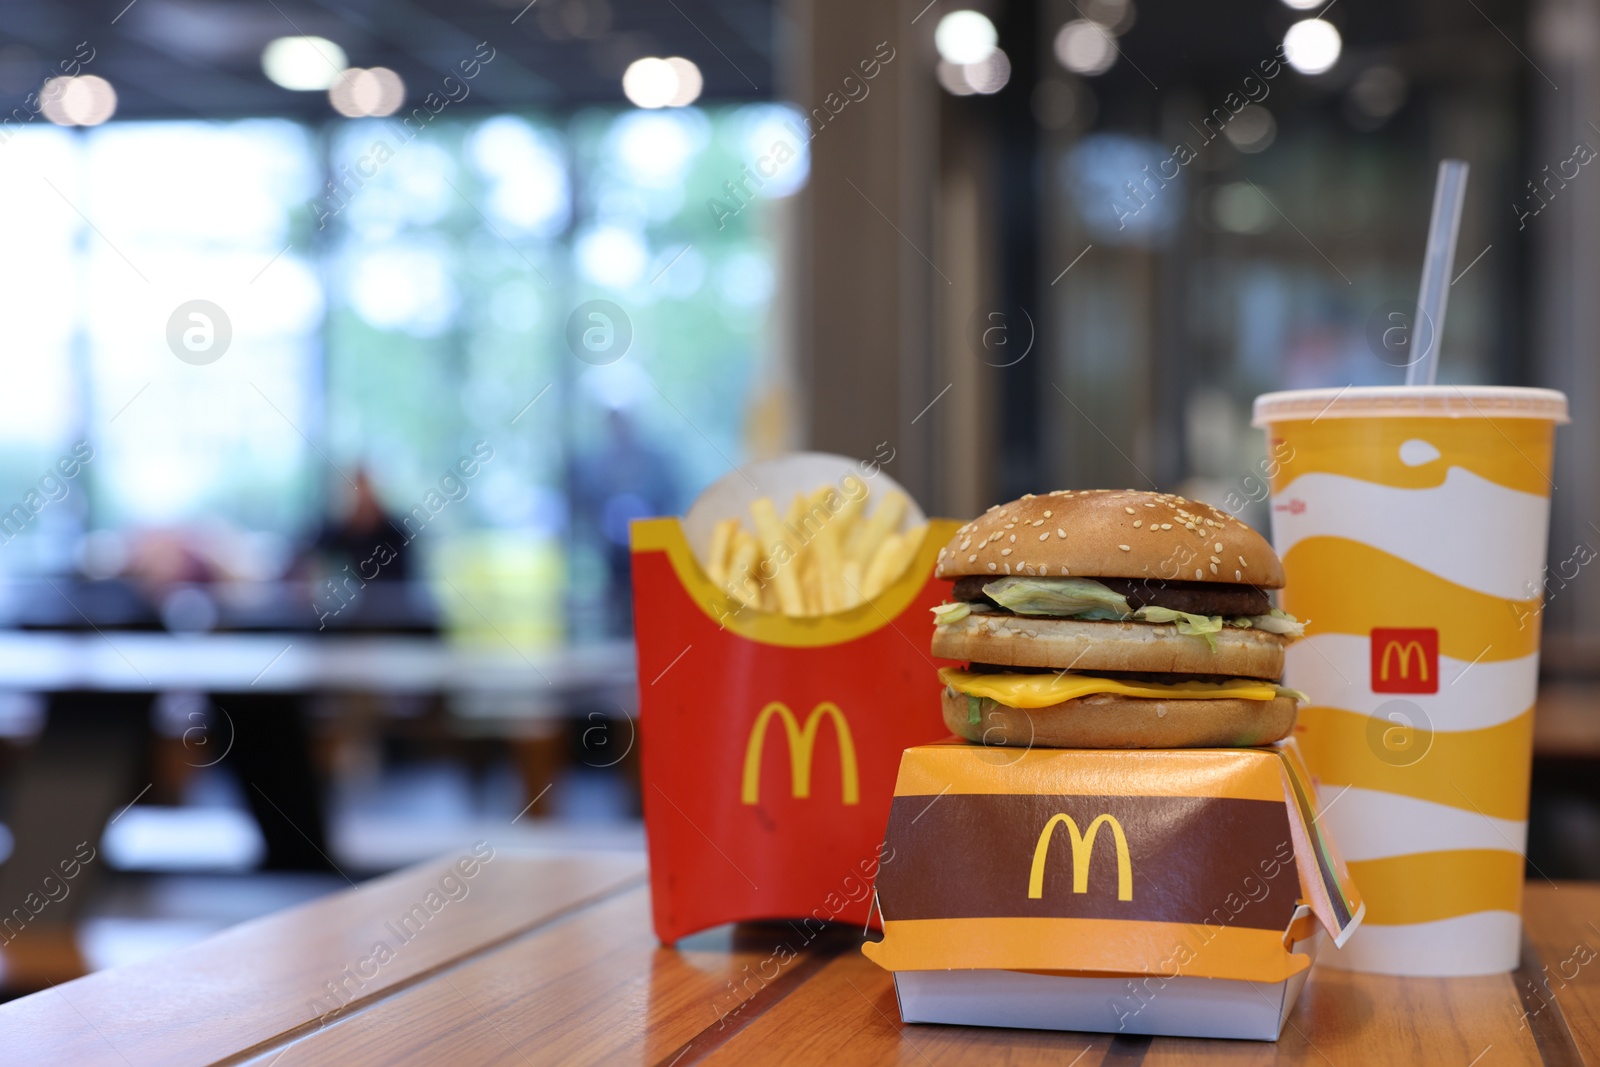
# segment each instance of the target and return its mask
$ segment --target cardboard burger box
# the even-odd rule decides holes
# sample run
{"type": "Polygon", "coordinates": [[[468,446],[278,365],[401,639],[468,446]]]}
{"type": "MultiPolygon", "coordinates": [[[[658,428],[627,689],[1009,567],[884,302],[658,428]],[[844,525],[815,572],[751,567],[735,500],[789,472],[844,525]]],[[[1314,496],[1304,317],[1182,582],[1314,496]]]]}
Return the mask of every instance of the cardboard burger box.
{"type": "Polygon", "coordinates": [[[950,741],[907,749],[900,765],[876,887],[884,939],[862,946],[866,956],[893,973],[903,1021],[1202,1037],[1276,1040],[1307,976],[1322,930],[1341,947],[1363,918],[1364,906],[1332,844],[1317,823],[1311,785],[1292,742],[1261,748],[1120,751],[1006,748],[950,741]]]}
{"type": "MultiPolygon", "coordinates": [[[[712,580],[706,566],[718,521],[748,514],[753,500],[771,498],[781,510],[798,492],[816,503],[785,535],[799,546],[820,535],[846,500],[865,499],[866,516],[898,487],[876,462],[802,453],[742,468],[709,487],[684,517],[636,521],[631,538],[640,710],[641,776],[655,931],[664,944],[721,923],[774,918],[868,923],[873,881],[903,749],[948,736],[939,714],[939,683],[926,652],[932,631],[930,610],[945,595],[946,583],[932,580],[935,557],[958,523],[932,519],[904,569],[869,600],[844,611],[801,617],[750,607],[712,580]]],[[[910,530],[926,521],[911,501],[901,528],[910,530]]]]}

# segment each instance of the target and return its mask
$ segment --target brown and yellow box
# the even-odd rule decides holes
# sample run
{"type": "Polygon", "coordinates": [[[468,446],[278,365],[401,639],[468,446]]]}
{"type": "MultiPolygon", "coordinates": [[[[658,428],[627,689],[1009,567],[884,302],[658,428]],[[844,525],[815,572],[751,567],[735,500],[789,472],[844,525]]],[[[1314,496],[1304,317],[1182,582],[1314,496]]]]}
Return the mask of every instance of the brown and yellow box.
{"type": "Polygon", "coordinates": [[[1189,1036],[1276,1039],[1311,966],[1321,926],[1341,946],[1360,922],[1364,908],[1331,842],[1316,822],[1312,788],[1292,743],[1266,748],[1123,751],[997,748],[951,741],[907,749],[901,761],[876,888],[885,937],[862,951],[893,974],[904,1021],[1189,1036]]]}

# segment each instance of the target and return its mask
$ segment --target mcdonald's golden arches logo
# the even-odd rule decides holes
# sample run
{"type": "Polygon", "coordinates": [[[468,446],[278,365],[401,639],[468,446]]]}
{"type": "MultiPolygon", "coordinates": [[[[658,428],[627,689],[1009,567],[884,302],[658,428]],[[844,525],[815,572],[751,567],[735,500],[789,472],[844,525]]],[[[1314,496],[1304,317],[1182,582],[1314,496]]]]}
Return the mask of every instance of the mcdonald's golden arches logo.
{"type": "Polygon", "coordinates": [[[840,759],[842,802],[846,805],[859,804],[859,779],[855,747],[846,718],[834,702],[821,702],[811,711],[802,727],[786,704],[775,701],[766,705],[756,719],[749,736],[743,768],[741,798],[743,804],[754,805],[759,802],[759,779],[767,726],[775,715],[782,723],[790,755],[792,797],[807,798],[810,794],[812,762],[818,733],[823,719],[832,719],[840,759]]]}
{"type": "Polygon", "coordinates": [[[1075,821],[1068,814],[1058,813],[1047,821],[1038,838],[1034,852],[1029,881],[1028,898],[1042,899],[1044,873],[1052,836],[1057,825],[1064,824],[1068,830],[1073,863],[1073,893],[1087,894],[1090,865],[1097,835],[1103,825],[1109,826],[1115,841],[1118,877],[1118,901],[1132,901],[1132,883],[1131,860],[1126,837],[1120,822],[1111,814],[1101,814],[1090,823],[1086,832],[1081,834],[1075,821]]]}
{"type": "Polygon", "coordinates": [[[1376,693],[1437,693],[1439,688],[1438,667],[1438,630],[1431,628],[1376,628],[1371,631],[1370,646],[1371,670],[1370,689],[1376,693]]]}

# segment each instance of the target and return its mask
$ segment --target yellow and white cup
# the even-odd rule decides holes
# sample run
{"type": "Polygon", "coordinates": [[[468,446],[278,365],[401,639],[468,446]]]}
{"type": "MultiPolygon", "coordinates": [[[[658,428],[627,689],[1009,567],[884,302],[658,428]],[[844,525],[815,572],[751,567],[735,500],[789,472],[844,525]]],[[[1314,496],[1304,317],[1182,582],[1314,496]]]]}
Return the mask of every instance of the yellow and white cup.
{"type": "Polygon", "coordinates": [[[1364,926],[1326,962],[1345,969],[1403,975],[1477,975],[1513,971],[1518,961],[1532,738],[1555,426],[1568,421],[1566,397],[1558,391],[1520,388],[1429,386],[1309,390],[1267,394],[1255,400],[1253,425],[1267,429],[1273,541],[1287,572],[1282,607],[1308,623],[1307,638],[1288,650],[1285,683],[1308,693],[1295,733],[1320,792],[1324,816],[1368,905],[1364,926]]]}

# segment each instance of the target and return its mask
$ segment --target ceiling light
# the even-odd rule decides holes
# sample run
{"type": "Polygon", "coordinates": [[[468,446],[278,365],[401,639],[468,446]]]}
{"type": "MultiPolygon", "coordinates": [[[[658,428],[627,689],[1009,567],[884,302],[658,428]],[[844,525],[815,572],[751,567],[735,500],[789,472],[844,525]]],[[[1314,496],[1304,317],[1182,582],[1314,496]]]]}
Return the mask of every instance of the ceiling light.
{"type": "Polygon", "coordinates": [[[1222,130],[1231,144],[1242,153],[1251,154],[1263,151],[1270,146],[1275,137],[1275,121],[1270,111],[1262,106],[1251,104],[1241,109],[1222,130]]]}
{"type": "Polygon", "coordinates": [[[645,57],[631,63],[624,73],[622,80],[623,91],[629,101],[641,108],[659,108],[667,106],[679,91],[678,74],[666,60],[655,57],[645,57]]]}
{"type": "Polygon", "coordinates": [[[345,52],[335,43],[322,37],[308,36],[292,36],[275,39],[268,44],[262,55],[262,67],[268,78],[280,87],[300,91],[316,91],[329,89],[348,65],[345,52]]]}
{"type": "Polygon", "coordinates": [[[697,65],[690,60],[680,57],[668,57],[665,61],[673,70],[677,78],[677,90],[666,105],[672,107],[688,106],[700,97],[703,86],[703,80],[701,72],[697,65]]]}
{"type": "Polygon", "coordinates": [[[681,57],[644,57],[631,63],[623,74],[622,87],[626,98],[638,107],[650,109],[687,106],[697,100],[703,88],[703,79],[697,64],[681,57]]]}
{"type": "Polygon", "coordinates": [[[1003,50],[996,48],[987,58],[979,62],[965,65],[960,68],[965,80],[975,92],[985,95],[996,93],[1008,83],[1011,73],[1011,65],[1008,57],[1003,50]]]}
{"type": "Polygon", "coordinates": [[[347,117],[383,117],[393,114],[404,103],[405,95],[404,83],[395,71],[382,67],[368,68],[350,68],[345,70],[328,89],[330,104],[338,113],[347,117]]]}
{"type": "Polygon", "coordinates": [[[1114,64],[1117,54],[1113,38],[1099,25],[1084,18],[1068,22],[1058,32],[1054,40],[1053,49],[1058,61],[1068,70],[1078,74],[1091,76],[1103,73],[1114,64]]]}
{"type": "Polygon", "coordinates": [[[107,121],[115,112],[117,101],[116,93],[108,81],[96,75],[48,78],[41,91],[41,110],[49,121],[62,126],[95,126],[107,121]]]}
{"type": "Polygon", "coordinates": [[[953,95],[966,96],[976,93],[986,95],[996,93],[1008,83],[1011,73],[1011,64],[1006,54],[997,47],[985,60],[970,64],[954,64],[942,59],[937,62],[936,75],[942,87],[953,95]]]}
{"type": "Polygon", "coordinates": [[[1325,0],[1281,0],[1288,7],[1295,10],[1310,10],[1321,6],[1325,0]]]}
{"type": "Polygon", "coordinates": [[[1289,28],[1283,40],[1283,47],[1288,63],[1300,73],[1310,75],[1320,74],[1332,68],[1338,60],[1342,46],[1340,34],[1332,24],[1320,19],[1308,19],[1296,23],[1289,28]]]}
{"type": "Polygon", "coordinates": [[[974,10],[966,9],[948,13],[941,18],[935,31],[935,45],[939,55],[948,62],[959,66],[980,62],[996,49],[998,36],[994,24],[984,15],[974,10]]]}
{"type": "Polygon", "coordinates": [[[951,63],[943,59],[938,59],[936,66],[936,77],[940,84],[947,92],[957,96],[971,96],[975,91],[966,78],[963,66],[951,63]]]}

